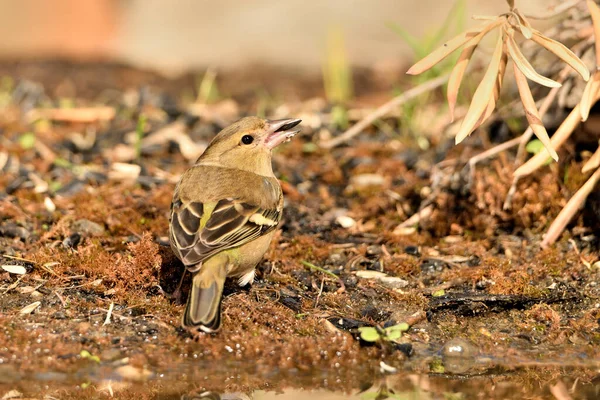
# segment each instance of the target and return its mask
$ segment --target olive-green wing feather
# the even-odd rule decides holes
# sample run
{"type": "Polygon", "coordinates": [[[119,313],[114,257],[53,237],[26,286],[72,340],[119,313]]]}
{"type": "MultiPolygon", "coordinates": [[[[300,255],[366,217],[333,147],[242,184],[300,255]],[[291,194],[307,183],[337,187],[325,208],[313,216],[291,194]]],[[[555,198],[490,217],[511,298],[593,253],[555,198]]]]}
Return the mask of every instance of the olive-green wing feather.
{"type": "Polygon", "coordinates": [[[172,247],[185,265],[193,272],[199,269],[202,261],[222,250],[238,247],[275,229],[281,218],[281,201],[272,209],[264,209],[233,198],[222,199],[215,203],[184,202],[176,196],[173,202],[171,211],[170,236],[172,247]]]}

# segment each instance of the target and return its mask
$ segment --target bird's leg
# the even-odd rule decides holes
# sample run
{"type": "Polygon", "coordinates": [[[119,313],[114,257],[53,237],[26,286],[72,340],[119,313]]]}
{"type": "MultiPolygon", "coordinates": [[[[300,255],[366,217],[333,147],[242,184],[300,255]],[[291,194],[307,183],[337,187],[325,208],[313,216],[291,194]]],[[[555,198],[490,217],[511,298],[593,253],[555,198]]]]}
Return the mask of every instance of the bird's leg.
{"type": "Polygon", "coordinates": [[[182,293],[181,288],[185,277],[188,270],[184,270],[182,274],[179,282],[176,288],[172,293],[168,293],[164,291],[160,285],[158,285],[158,286],[160,293],[169,299],[173,300],[179,303],[182,303],[182,293]]]}

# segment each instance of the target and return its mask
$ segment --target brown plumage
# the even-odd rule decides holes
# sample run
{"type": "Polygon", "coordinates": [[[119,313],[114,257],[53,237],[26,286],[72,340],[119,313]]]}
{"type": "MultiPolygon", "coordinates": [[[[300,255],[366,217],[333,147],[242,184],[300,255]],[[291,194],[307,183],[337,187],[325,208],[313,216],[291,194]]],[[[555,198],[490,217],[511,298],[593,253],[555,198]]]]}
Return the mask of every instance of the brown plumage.
{"type": "Polygon", "coordinates": [[[270,121],[255,117],[247,117],[222,130],[213,140],[194,165],[183,174],[175,190],[170,214],[170,239],[172,249],[194,276],[182,322],[183,327],[211,332],[220,328],[220,307],[223,288],[226,277],[239,277],[240,284],[247,284],[253,280],[255,266],[262,258],[270,243],[272,235],[280,220],[283,207],[283,198],[280,185],[273,173],[271,163],[271,150],[294,135],[298,131],[292,130],[301,121],[292,119],[270,121]]]}

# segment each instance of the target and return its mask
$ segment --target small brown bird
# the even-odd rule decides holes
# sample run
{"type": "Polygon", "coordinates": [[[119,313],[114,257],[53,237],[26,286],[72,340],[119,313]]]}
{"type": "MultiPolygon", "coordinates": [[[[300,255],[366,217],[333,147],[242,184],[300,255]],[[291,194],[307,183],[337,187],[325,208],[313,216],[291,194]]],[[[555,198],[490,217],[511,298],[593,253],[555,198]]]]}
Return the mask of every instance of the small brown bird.
{"type": "Polygon", "coordinates": [[[176,187],[171,207],[170,222],[170,241],[173,251],[193,275],[193,280],[182,322],[185,328],[210,332],[218,330],[220,326],[221,301],[224,284],[227,277],[238,277],[241,287],[253,281],[256,266],[268,248],[275,230],[282,216],[283,198],[280,185],[273,173],[271,159],[271,150],[291,138],[300,130],[293,130],[302,121],[298,119],[267,120],[256,117],[245,117],[219,132],[193,166],[184,173],[176,187]]]}

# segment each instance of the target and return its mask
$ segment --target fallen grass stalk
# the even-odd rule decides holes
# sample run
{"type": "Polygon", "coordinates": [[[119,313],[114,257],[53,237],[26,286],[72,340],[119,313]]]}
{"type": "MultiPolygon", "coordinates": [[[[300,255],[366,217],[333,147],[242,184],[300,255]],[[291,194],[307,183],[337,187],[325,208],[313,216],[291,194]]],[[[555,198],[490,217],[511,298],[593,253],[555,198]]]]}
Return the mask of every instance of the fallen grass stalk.
{"type": "Polygon", "coordinates": [[[361,132],[376,120],[384,116],[395,108],[425,93],[441,86],[448,81],[450,75],[445,75],[426,82],[411,89],[396,97],[379,107],[371,113],[340,135],[330,140],[321,142],[320,146],[326,149],[330,149],[339,145],[349,140],[361,132]]]}
{"type": "Polygon", "coordinates": [[[541,244],[542,248],[546,248],[548,246],[553,244],[564,230],[567,225],[578,211],[583,207],[588,196],[592,191],[600,179],[600,169],[598,169],[579,190],[575,193],[552,223],[545,236],[541,244]]]}
{"type": "Polygon", "coordinates": [[[114,307],[114,302],[111,302],[105,320],[103,324],[103,326],[110,324],[110,322],[114,307]]]}

